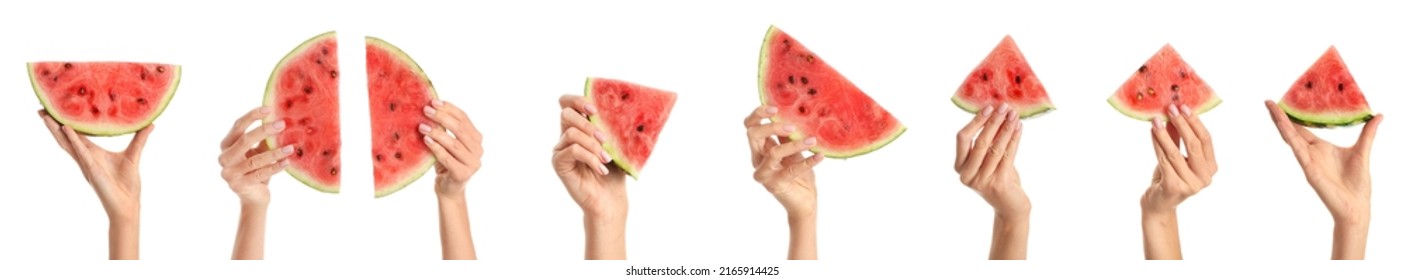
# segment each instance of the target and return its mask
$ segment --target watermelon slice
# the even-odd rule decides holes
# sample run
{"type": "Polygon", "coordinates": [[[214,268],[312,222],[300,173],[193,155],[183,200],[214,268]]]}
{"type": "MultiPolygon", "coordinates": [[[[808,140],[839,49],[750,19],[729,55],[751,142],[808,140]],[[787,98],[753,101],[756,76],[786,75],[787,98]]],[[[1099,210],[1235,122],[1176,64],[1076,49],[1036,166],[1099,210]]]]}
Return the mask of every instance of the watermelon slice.
{"type": "Polygon", "coordinates": [[[906,131],[906,127],[875,101],[817,55],[805,47],[797,40],[775,26],[771,26],[765,36],[760,55],[758,82],[762,105],[776,106],[780,111],[770,119],[774,122],[784,122],[795,125],[797,129],[791,136],[791,140],[801,140],[811,136],[816,137],[817,143],[810,151],[832,158],[851,158],[875,151],[889,144],[906,131]]]}
{"type": "Polygon", "coordinates": [[[150,125],[164,110],[174,95],[181,76],[181,66],[169,64],[128,62],[32,62],[27,64],[31,85],[43,106],[52,118],[80,133],[97,136],[115,136],[134,132],[150,125]]]}
{"type": "Polygon", "coordinates": [[[590,121],[609,137],[602,145],[618,167],[636,180],[650,157],[660,134],[670,115],[678,95],[672,92],[648,87],[620,80],[601,78],[586,78],[584,96],[597,108],[597,113],[590,117],[590,121]]]}
{"type": "Polygon", "coordinates": [[[1338,52],[1333,45],[1293,84],[1279,102],[1279,105],[1292,121],[1305,126],[1322,128],[1343,127],[1363,123],[1370,120],[1374,116],[1370,107],[1365,98],[1338,52]]]}
{"type": "Polygon", "coordinates": [[[1055,109],[1044,87],[1012,38],[1007,35],[968,76],[952,98],[953,103],[967,112],[977,113],[986,107],[1007,104],[1023,118],[1028,118],[1040,115],[1055,109]]]}
{"type": "Polygon", "coordinates": [[[375,197],[379,198],[392,194],[420,178],[434,165],[435,159],[417,130],[420,124],[428,124],[432,122],[422,110],[437,98],[437,93],[428,77],[416,62],[407,54],[388,42],[374,37],[366,37],[366,66],[370,108],[375,197]]]}
{"type": "Polygon", "coordinates": [[[265,140],[271,150],[291,144],[296,150],[288,157],[290,164],[286,170],[290,175],[312,188],[327,193],[338,193],[340,188],[340,141],[338,83],[339,75],[336,32],[328,32],[307,40],[285,56],[275,67],[267,84],[263,104],[275,110],[262,121],[267,125],[279,120],[285,121],[286,128],[280,133],[265,140]]]}
{"type": "Polygon", "coordinates": [[[1166,120],[1167,108],[1172,104],[1189,106],[1199,114],[1207,112],[1220,104],[1221,100],[1211,88],[1180,55],[1167,43],[1153,56],[1143,64],[1123,83],[1119,90],[1107,100],[1115,109],[1127,116],[1140,120],[1150,120],[1154,118],[1166,120]]]}

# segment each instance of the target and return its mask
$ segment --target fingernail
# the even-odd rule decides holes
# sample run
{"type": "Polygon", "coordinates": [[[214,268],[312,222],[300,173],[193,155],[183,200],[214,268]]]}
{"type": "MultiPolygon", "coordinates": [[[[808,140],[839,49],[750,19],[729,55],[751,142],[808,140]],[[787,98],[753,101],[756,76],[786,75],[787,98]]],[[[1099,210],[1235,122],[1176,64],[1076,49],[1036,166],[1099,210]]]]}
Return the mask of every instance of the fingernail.
{"type": "Polygon", "coordinates": [[[1014,110],[1010,110],[1007,115],[1007,121],[1013,121],[1017,119],[1019,114],[1014,110]]]}
{"type": "Polygon", "coordinates": [[[980,115],[984,116],[989,115],[992,111],[994,107],[987,105],[980,113],[980,115]]]}
{"type": "Polygon", "coordinates": [[[286,146],[285,146],[280,149],[280,153],[284,155],[290,154],[294,151],[294,147],[292,145],[288,145],[286,146]]]}
{"type": "Polygon", "coordinates": [[[1164,127],[1164,123],[1162,121],[1159,117],[1153,119],[1153,123],[1155,127],[1160,128],[1164,127]]]}
{"type": "Polygon", "coordinates": [[[603,162],[607,163],[612,161],[612,159],[609,155],[609,154],[603,151],[600,152],[601,159],[602,157],[603,162]]]}
{"type": "Polygon", "coordinates": [[[418,127],[419,132],[420,132],[423,134],[429,134],[431,130],[431,129],[428,125],[421,123],[418,127]]]}
{"type": "Polygon", "coordinates": [[[804,144],[807,146],[812,146],[816,144],[817,142],[816,138],[814,137],[809,137],[804,140],[804,144]]]}
{"type": "Polygon", "coordinates": [[[774,106],[770,106],[766,108],[765,112],[769,113],[770,114],[774,114],[778,112],[778,108],[774,106]]]}
{"type": "Polygon", "coordinates": [[[1188,106],[1183,104],[1183,105],[1180,106],[1184,114],[1189,115],[1191,114],[1191,112],[1188,106]]]}
{"type": "Polygon", "coordinates": [[[435,115],[436,111],[433,107],[427,106],[424,109],[424,113],[429,116],[431,116],[435,115]]]}
{"type": "Polygon", "coordinates": [[[435,144],[435,142],[430,136],[426,135],[425,137],[424,135],[424,141],[429,144],[435,144]]]}
{"type": "Polygon", "coordinates": [[[606,141],[606,135],[601,131],[598,130],[594,132],[593,135],[598,141],[602,142],[602,143],[606,141]]]}
{"type": "Polygon", "coordinates": [[[585,106],[586,112],[592,115],[593,115],[597,113],[597,109],[596,108],[593,104],[587,103],[585,106]]]}
{"type": "Polygon", "coordinates": [[[1022,129],[1022,122],[1016,122],[1014,128],[1015,130],[1019,130],[1022,129]]]}
{"type": "Polygon", "coordinates": [[[796,127],[795,126],[791,124],[788,124],[783,126],[782,131],[786,133],[789,133],[794,131],[796,127]]]}
{"type": "Polygon", "coordinates": [[[435,99],[437,100],[433,100],[432,103],[434,107],[440,107],[444,105],[444,104],[442,100],[435,99]]]}
{"type": "Polygon", "coordinates": [[[266,106],[259,108],[260,113],[265,114],[269,114],[273,112],[273,109],[270,107],[266,106]]]}
{"type": "Polygon", "coordinates": [[[1170,104],[1169,111],[1172,116],[1179,116],[1180,114],[1179,110],[1178,110],[1177,106],[1173,105],[1171,105],[1170,104]]]}
{"type": "Polygon", "coordinates": [[[275,132],[284,130],[286,127],[285,121],[280,120],[276,122],[275,122],[272,127],[275,132]]]}
{"type": "Polygon", "coordinates": [[[609,170],[604,164],[600,164],[599,166],[598,164],[598,168],[602,174],[603,175],[607,175],[609,174],[609,170]]]}
{"type": "Polygon", "coordinates": [[[1008,111],[1009,109],[1009,108],[1008,104],[1002,103],[999,109],[1000,114],[1001,113],[1004,113],[1008,111]]]}

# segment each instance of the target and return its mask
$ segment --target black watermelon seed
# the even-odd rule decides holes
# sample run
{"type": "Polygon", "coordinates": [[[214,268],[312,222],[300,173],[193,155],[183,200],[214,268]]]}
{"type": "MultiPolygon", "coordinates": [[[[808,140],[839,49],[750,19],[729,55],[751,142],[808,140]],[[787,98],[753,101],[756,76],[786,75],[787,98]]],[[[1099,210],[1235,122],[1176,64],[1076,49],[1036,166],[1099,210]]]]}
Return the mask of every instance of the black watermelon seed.
{"type": "Polygon", "coordinates": [[[142,98],[139,98],[135,101],[139,104],[145,105],[147,103],[146,99],[142,98]]]}
{"type": "Polygon", "coordinates": [[[304,153],[303,149],[299,147],[295,149],[295,155],[298,157],[302,157],[304,153]]]}
{"type": "Polygon", "coordinates": [[[379,154],[378,154],[375,155],[375,159],[378,163],[379,162],[383,161],[383,155],[379,154]]]}
{"type": "Polygon", "coordinates": [[[1338,91],[1344,91],[1344,85],[1343,83],[1339,83],[1337,87],[1338,91]]]}
{"type": "Polygon", "coordinates": [[[47,69],[41,71],[41,76],[46,76],[50,75],[51,72],[47,69]]]}
{"type": "Polygon", "coordinates": [[[626,92],[625,92],[621,94],[620,99],[623,100],[627,101],[630,97],[630,93],[626,92]]]}
{"type": "Polygon", "coordinates": [[[793,75],[789,75],[791,76],[788,76],[788,83],[793,84],[795,83],[795,80],[793,75]]]}
{"type": "Polygon", "coordinates": [[[323,60],[319,58],[318,60],[317,58],[315,62],[320,65],[323,64],[323,60]]]}
{"type": "Polygon", "coordinates": [[[644,125],[641,124],[636,126],[636,131],[639,132],[643,132],[645,128],[644,125]]]}
{"type": "Polygon", "coordinates": [[[156,69],[157,72],[160,73],[164,73],[165,71],[165,67],[163,66],[157,66],[156,69]]]}
{"type": "Polygon", "coordinates": [[[331,155],[331,151],[328,149],[324,149],[321,153],[321,155],[325,157],[325,156],[329,156],[331,155]]]}
{"type": "Polygon", "coordinates": [[[807,113],[807,109],[803,106],[799,106],[798,109],[799,113],[802,114],[802,115],[807,113]]]}
{"type": "Polygon", "coordinates": [[[330,54],[328,48],[324,47],[321,49],[321,53],[324,55],[330,54]]]}
{"type": "Polygon", "coordinates": [[[1183,69],[1179,71],[1179,73],[1180,77],[1184,79],[1187,78],[1187,74],[1185,70],[1183,69]]]}
{"type": "Polygon", "coordinates": [[[1147,67],[1146,65],[1142,65],[1138,68],[1138,72],[1141,73],[1145,73],[1147,71],[1147,67]]]}
{"type": "Polygon", "coordinates": [[[115,101],[116,99],[115,93],[111,92],[109,92],[109,100],[111,101],[115,101]]]}
{"type": "Polygon", "coordinates": [[[401,135],[397,132],[394,132],[393,135],[393,140],[396,141],[400,140],[401,135]]]}
{"type": "Polygon", "coordinates": [[[66,63],[62,66],[66,69],[71,69],[73,67],[72,63],[66,63]]]}
{"type": "Polygon", "coordinates": [[[1308,81],[1307,83],[1306,81],[1305,87],[1306,89],[1310,89],[1314,86],[1313,85],[1312,81],[1308,81]]]}
{"type": "Polygon", "coordinates": [[[394,154],[394,157],[397,159],[402,159],[402,153],[398,151],[394,154]]]}
{"type": "Polygon", "coordinates": [[[311,94],[313,90],[314,89],[310,86],[304,86],[303,90],[305,94],[311,94]]]}
{"type": "Polygon", "coordinates": [[[1178,85],[1174,84],[1169,88],[1173,91],[1178,91],[1179,88],[1178,85]]]}
{"type": "Polygon", "coordinates": [[[291,109],[294,105],[294,104],[293,100],[287,100],[284,105],[285,107],[286,108],[291,109]]]}
{"type": "Polygon", "coordinates": [[[98,108],[94,106],[89,108],[92,114],[96,115],[100,114],[100,112],[98,108]]]}
{"type": "Polygon", "coordinates": [[[1022,77],[1019,75],[1018,74],[1015,78],[1015,82],[1018,84],[1020,84],[1022,81],[1022,77]]]}
{"type": "Polygon", "coordinates": [[[330,73],[331,78],[335,79],[336,78],[338,77],[338,71],[334,70],[331,70],[330,73]]]}
{"type": "Polygon", "coordinates": [[[146,80],[147,76],[147,73],[144,69],[140,74],[140,79],[142,80],[146,80]]]}
{"type": "Polygon", "coordinates": [[[783,44],[789,45],[790,44],[790,40],[788,39],[783,39],[783,44]]]}
{"type": "Polygon", "coordinates": [[[336,167],[332,167],[330,170],[330,174],[333,175],[337,175],[338,173],[338,168],[336,167]]]}
{"type": "Polygon", "coordinates": [[[810,88],[807,93],[807,94],[812,96],[816,94],[817,94],[817,90],[813,88],[810,88]]]}
{"type": "Polygon", "coordinates": [[[393,102],[389,104],[389,109],[392,113],[393,112],[396,110],[396,103],[393,103],[393,102]]]}
{"type": "Polygon", "coordinates": [[[79,92],[78,90],[78,95],[86,95],[86,87],[80,87],[79,92]]]}
{"type": "Polygon", "coordinates": [[[808,79],[809,78],[801,76],[801,81],[803,85],[807,85],[808,83],[808,79]]]}
{"type": "Polygon", "coordinates": [[[988,81],[988,74],[986,73],[982,73],[981,76],[981,80],[984,81],[988,81]]]}

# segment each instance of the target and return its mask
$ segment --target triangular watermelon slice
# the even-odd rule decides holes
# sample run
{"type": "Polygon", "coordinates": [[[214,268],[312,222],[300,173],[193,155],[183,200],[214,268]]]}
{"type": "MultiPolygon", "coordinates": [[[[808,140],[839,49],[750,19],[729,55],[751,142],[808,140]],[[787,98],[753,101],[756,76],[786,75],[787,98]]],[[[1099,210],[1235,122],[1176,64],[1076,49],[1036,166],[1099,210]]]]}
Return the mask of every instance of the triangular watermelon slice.
{"type": "Polygon", "coordinates": [[[1160,50],[1137,69],[1107,101],[1120,112],[1135,119],[1148,121],[1154,118],[1166,120],[1167,109],[1171,104],[1186,105],[1199,114],[1207,112],[1220,104],[1221,100],[1211,88],[1181,56],[1170,44],[1166,44],[1160,50]]]}
{"type": "Polygon", "coordinates": [[[181,76],[181,67],[177,65],[156,63],[126,62],[79,62],[49,61],[45,62],[32,62],[27,65],[32,87],[47,113],[58,122],[80,133],[97,136],[114,136],[134,132],[150,125],[164,110],[174,95],[181,76]]]}
{"type": "Polygon", "coordinates": [[[1333,45],[1302,75],[1296,81],[1279,102],[1279,105],[1292,121],[1305,126],[1322,128],[1351,126],[1369,121],[1373,116],[1372,110],[1341,57],[1333,45]]]}
{"type": "Polygon", "coordinates": [[[608,139],[602,145],[615,164],[627,174],[637,180],[641,172],[652,154],[660,134],[670,115],[677,98],[677,93],[649,87],[620,80],[603,78],[586,78],[584,94],[586,99],[592,102],[597,112],[590,117],[590,121],[608,135],[608,139]]]}
{"type": "Polygon", "coordinates": [[[952,98],[953,103],[967,112],[976,113],[988,106],[997,106],[1002,103],[1010,105],[1023,118],[1034,117],[1055,109],[1045,89],[1011,36],[1006,35],[1002,40],[967,77],[952,98]]]}
{"type": "Polygon", "coordinates": [[[832,158],[850,158],[869,153],[885,146],[905,132],[906,127],[875,101],[817,55],[798,41],[775,26],[771,26],[766,34],[761,50],[758,81],[762,105],[776,106],[780,110],[771,120],[795,125],[797,129],[791,136],[791,140],[801,140],[811,136],[816,137],[817,143],[810,151],[832,158]]]}

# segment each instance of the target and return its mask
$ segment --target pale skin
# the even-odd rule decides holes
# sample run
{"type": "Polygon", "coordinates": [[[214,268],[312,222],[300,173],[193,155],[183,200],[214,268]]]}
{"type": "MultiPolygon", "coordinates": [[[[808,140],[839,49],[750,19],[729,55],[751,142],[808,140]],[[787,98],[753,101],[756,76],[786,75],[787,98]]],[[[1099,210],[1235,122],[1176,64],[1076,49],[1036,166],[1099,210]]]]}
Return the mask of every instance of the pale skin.
{"type": "Polygon", "coordinates": [[[585,260],[626,260],[625,230],[628,206],[624,172],[609,163],[613,161],[600,144],[609,140],[604,133],[589,123],[587,117],[596,113],[595,106],[582,96],[564,95],[558,100],[561,110],[561,138],[553,150],[552,166],[571,197],[582,208],[586,241],[585,260]]]}
{"type": "Polygon", "coordinates": [[[1378,114],[1365,124],[1355,144],[1349,147],[1338,146],[1317,137],[1309,130],[1292,122],[1276,103],[1266,99],[1265,105],[1284,142],[1290,147],[1302,169],[1307,180],[1332,215],[1334,222],[1334,232],[1331,258],[1335,260],[1364,260],[1370,213],[1371,178],[1369,165],[1371,148],[1379,125],[1385,120],[1383,114],[1378,114]]]}
{"type": "Polygon", "coordinates": [[[798,141],[791,141],[789,136],[797,130],[794,125],[769,121],[770,117],[778,113],[778,107],[762,106],[755,109],[744,121],[747,131],[754,173],[753,178],[772,194],[786,211],[790,231],[788,260],[814,260],[818,259],[817,246],[816,219],[817,201],[814,167],[825,159],[822,155],[816,154],[807,157],[802,154],[816,144],[816,139],[811,137],[798,141]]]}
{"type": "MultiPolygon", "coordinates": [[[[452,104],[435,100],[423,110],[431,122],[421,125],[420,132],[425,135],[423,139],[437,159],[436,167],[435,189],[439,204],[441,242],[443,258],[447,260],[469,260],[476,259],[469,223],[464,191],[467,182],[480,167],[482,136],[463,112],[452,104]]],[[[263,140],[281,131],[287,126],[280,121],[260,126],[249,131],[249,126],[272,112],[266,108],[256,108],[238,119],[221,144],[220,164],[223,168],[222,175],[241,202],[241,214],[232,258],[238,260],[263,260],[265,226],[270,198],[268,181],[273,176],[288,166],[287,157],[297,148],[291,145],[269,150],[263,140]]]]}
{"type": "Polygon", "coordinates": [[[1141,198],[1144,250],[1145,258],[1149,260],[1182,260],[1176,212],[1177,206],[1209,185],[1213,176],[1218,170],[1210,134],[1196,114],[1185,105],[1171,105],[1167,110],[1168,120],[1152,119],[1151,140],[1158,162],[1157,167],[1153,173],[1151,185],[1141,198]],[[1187,154],[1180,154],[1182,144],[1185,148],[1187,154]]]}
{"type": "Polygon", "coordinates": [[[1007,104],[997,107],[988,107],[979,112],[957,135],[957,150],[955,167],[963,184],[975,191],[993,207],[995,217],[989,259],[996,260],[1022,260],[1026,258],[1031,204],[1021,186],[1019,176],[1014,164],[1022,132],[1022,123],[1016,110],[1011,110],[1007,104]]]}
{"type": "Polygon", "coordinates": [[[135,260],[139,258],[140,188],[139,165],[143,148],[155,126],[151,124],[135,133],[126,149],[122,151],[108,151],[91,142],[86,136],[78,134],[70,127],[59,124],[43,110],[38,110],[39,115],[60,147],[76,161],[85,178],[98,196],[109,218],[109,260],[135,260]]]}

